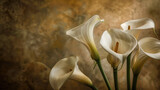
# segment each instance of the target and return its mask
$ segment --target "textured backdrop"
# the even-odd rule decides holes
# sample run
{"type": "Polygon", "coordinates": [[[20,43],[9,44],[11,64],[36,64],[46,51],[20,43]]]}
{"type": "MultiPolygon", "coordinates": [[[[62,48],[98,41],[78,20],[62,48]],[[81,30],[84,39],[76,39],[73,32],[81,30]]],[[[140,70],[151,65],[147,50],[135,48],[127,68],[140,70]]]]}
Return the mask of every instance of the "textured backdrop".
{"type": "MultiPolygon", "coordinates": [[[[120,28],[120,24],[128,20],[132,19],[136,19],[146,17],[152,18],[155,21],[157,33],[160,35],[160,0],[0,0],[0,78],[0,90],[52,90],[48,80],[49,73],[51,69],[58,60],[72,55],[76,55],[80,57],[79,66],[81,71],[85,73],[92,80],[96,87],[100,90],[105,90],[107,89],[99,71],[97,67],[93,70],[94,63],[91,59],[88,51],[85,46],[70,37],[65,35],[65,31],[78,25],[82,23],[92,16],[98,14],[101,18],[105,19],[104,23],[95,29],[94,33],[96,42],[100,41],[98,41],[103,31],[110,28],[120,28]]],[[[160,86],[160,61],[154,60],[148,60],[145,64],[140,74],[137,87],[138,87],[138,90],[159,90],[160,86]]],[[[89,88],[82,85],[72,80],[68,80],[63,86],[61,90],[88,90],[89,88]]],[[[123,68],[119,73],[119,84],[120,90],[126,90],[126,81],[125,64],[123,68]]],[[[113,83],[112,70],[106,59],[102,60],[103,66],[108,77],[112,87],[113,87],[113,83]]],[[[152,32],[146,32],[142,34],[144,35],[154,36],[152,32]]],[[[97,47],[99,48],[99,44],[97,43],[97,47]]]]}

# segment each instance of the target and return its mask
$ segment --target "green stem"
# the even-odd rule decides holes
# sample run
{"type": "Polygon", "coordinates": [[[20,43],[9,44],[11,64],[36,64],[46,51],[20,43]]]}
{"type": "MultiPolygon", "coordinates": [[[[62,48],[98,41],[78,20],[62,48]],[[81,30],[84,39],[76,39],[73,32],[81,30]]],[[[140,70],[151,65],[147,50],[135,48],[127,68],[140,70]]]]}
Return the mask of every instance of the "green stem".
{"type": "Polygon", "coordinates": [[[130,58],[131,54],[129,54],[129,56],[127,58],[127,90],[130,90],[130,58]]]}
{"type": "Polygon", "coordinates": [[[113,68],[113,69],[114,80],[115,90],[119,90],[118,83],[118,77],[117,68],[113,68]]]}
{"type": "Polygon", "coordinates": [[[98,90],[94,85],[90,85],[87,87],[89,87],[93,90],[98,90]]]}
{"type": "Polygon", "coordinates": [[[139,74],[134,74],[133,77],[132,90],[136,90],[137,79],[139,74]]]}
{"type": "Polygon", "coordinates": [[[111,90],[111,88],[108,80],[105,74],[101,65],[101,64],[100,60],[96,60],[98,66],[101,73],[106,84],[108,88],[108,90],[111,90]]]}

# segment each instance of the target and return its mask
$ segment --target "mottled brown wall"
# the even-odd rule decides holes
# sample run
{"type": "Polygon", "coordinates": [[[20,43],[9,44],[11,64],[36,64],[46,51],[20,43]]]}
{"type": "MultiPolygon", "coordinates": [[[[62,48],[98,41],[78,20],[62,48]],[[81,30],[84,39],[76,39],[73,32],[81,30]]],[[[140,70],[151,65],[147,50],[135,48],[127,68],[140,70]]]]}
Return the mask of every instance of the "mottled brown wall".
{"type": "MultiPolygon", "coordinates": [[[[52,90],[52,89],[48,81],[48,77],[50,70],[53,66],[59,59],[73,55],[78,55],[80,58],[79,67],[87,76],[91,78],[94,84],[101,90],[105,90],[107,89],[102,78],[100,73],[97,67],[93,70],[94,63],[91,59],[89,54],[86,48],[81,44],[75,40],[65,35],[65,31],[71,28],[80,24],[95,14],[98,14],[100,17],[105,19],[105,22],[95,29],[95,38],[97,43],[103,31],[110,28],[120,28],[120,24],[128,20],[146,17],[152,18],[156,24],[156,30],[160,36],[160,0],[0,0],[0,78],[0,90],[52,90]]],[[[137,86],[139,90],[159,90],[160,86],[160,73],[159,69],[160,65],[160,61],[154,60],[149,60],[144,66],[140,75],[137,86]]],[[[74,81],[68,80],[61,89],[64,90],[87,90],[90,89],[74,81]]],[[[119,73],[119,84],[120,90],[125,90],[126,88],[125,64],[123,68],[119,73]]],[[[111,74],[112,70],[110,66],[105,59],[102,62],[106,73],[113,88],[113,78],[111,74]]],[[[154,36],[152,32],[145,32],[150,36],[154,36]]]]}

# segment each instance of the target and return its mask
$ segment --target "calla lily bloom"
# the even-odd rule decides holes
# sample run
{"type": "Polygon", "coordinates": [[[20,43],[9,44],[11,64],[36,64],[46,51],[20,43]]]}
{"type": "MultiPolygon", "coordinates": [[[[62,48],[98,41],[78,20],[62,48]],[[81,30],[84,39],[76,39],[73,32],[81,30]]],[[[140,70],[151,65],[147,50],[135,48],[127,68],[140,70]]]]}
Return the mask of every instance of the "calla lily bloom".
{"type": "Polygon", "coordinates": [[[148,37],[141,39],[138,43],[138,45],[139,47],[135,54],[132,61],[132,67],[133,73],[139,73],[142,67],[146,60],[148,60],[149,57],[155,59],[160,59],[160,40],[157,39],[152,37],[148,37]]]}
{"type": "Polygon", "coordinates": [[[148,18],[141,18],[143,19],[130,20],[121,24],[122,29],[124,30],[128,30],[128,25],[129,27],[129,29],[132,30],[139,30],[148,29],[152,29],[153,28],[154,30],[155,26],[155,25],[152,19],[148,18]]]}
{"type": "Polygon", "coordinates": [[[89,19],[89,20],[78,26],[74,28],[67,31],[66,34],[83,43],[89,50],[91,54],[91,56],[94,60],[98,60],[99,59],[99,55],[94,41],[93,35],[93,31],[94,27],[98,25],[99,23],[103,21],[103,19],[102,21],[98,15],[94,15],[94,16],[89,19]]]}
{"type": "Polygon", "coordinates": [[[136,90],[136,85],[138,76],[144,64],[149,58],[149,57],[155,59],[160,59],[160,40],[157,39],[152,37],[148,37],[141,39],[138,43],[138,47],[136,48],[132,54],[133,54],[132,57],[133,57],[132,60],[132,65],[133,77],[132,90],[136,90]]]}
{"type": "Polygon", "coordinates": [[[105,21],[101,19],[100,18],[98,15],[94,15],[94,16],[89,19],[89,20],[78,26],[72,29],[67,31],[66,34],[81,42],[87,47],[90,52],[92,59],[94,59],[96,62],[99,68],[102,75],[107,86],[109,90],[111,90],[111,88],[108,80],[104,72],[100,62],[100,57],[94,41],[93,32],[95,26],[99,25],[100,22],[105,21]]]}
{"type": "Polygon", "coordinates": [[[153,29],[156,36],[157,36],[155,29],[155,24],[153,20],[149,18],[141,18],[143,19],[130,20],[121,24],[122,29],[127,32],[133,35],[134,35],[137,39],[140,33],[142,31],[140,30],[153,29]]]}
{"type": "Polygon", "coordinates": [[[120,63],[121,65],[120,64],[121,68],[123,64],[128,55],[133,51],[137,44],[137,42],[135,38],[131,35],[127,33],[117,29],[110,29],[112,30],[105,31],[102,35],[100,42],[100,43],[102,46],[109,54],[107,58],[107,59],[112,66],[113,68],[117,68],[119,65],[120,63]]]}
{"type": "Polygon", "coordinates": [[[55,64],[55,65],[51,70],[49,77],[49,81],[53,89],[58,90],[60,89],[67,79],[71,79],[79,82],[88,86],[92,86],[92,81],[85,75],[79,70],[77,63],[79,59],[78,57],[73,56],[71,57],[62,59],[55,64]]]}

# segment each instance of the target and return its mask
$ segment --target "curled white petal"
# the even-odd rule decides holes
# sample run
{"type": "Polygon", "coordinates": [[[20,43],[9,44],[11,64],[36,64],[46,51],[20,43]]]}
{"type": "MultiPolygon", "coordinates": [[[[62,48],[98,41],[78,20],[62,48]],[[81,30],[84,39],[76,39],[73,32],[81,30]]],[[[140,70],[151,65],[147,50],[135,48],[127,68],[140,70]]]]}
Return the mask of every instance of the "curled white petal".
{"type": "Polygon", "coordinates": [[[160,40],[157,39],[152,37],[147,37],[142,39],[138,42],[138,43],[140,47],[141,50],[148,56],[154,59],[160,59],[160,40]]]}
{"type": "Polygon", "coordinates": [[[124,62],[124,61],[129,54],[133,51],[137,44],[137,42],[135,38],[131,35],[125,32],[121,32],[123,31],[116,29],[113,29],[106,31],[102,34],[101,38],[100,43],[105,50],[110,54],[116,58],[118,58],[121,62],[122,65],[124,62]],[[117,42],[119,43],[118,50],[116,53],[113,49],[116,43],[117,42]]]}
{"type": "Polygon", "coordinates": [[[144,64],[147,60],[148,58],[146,54],[139,48],[139,45],[137,45],[136,49],[132,52],[131,56],[133,57],[131,57],[132,63],[131,64],[132,70],[134,74],[138,74],[141,70],[144,64]]]}
{"type": "Polygon", "coordinates": [[[96,47],[94,40],[93,34],[93,30],[95,26],[99,24],[99,23],[103,21],[103,19],[102,21],[98,15],[94,15],[94,16],[89,19],[89,20],[78,26],[74,28],[67,31],[66,34],[81,42],[86,45],[90,52],[91,52],[91,56],[93,57],[97,57],[96,56],[95,52],[98,53],[96,47]]]}
{"type": "Polygon", "coordinates": [[[152,37],[148,37],[141,39],[138,43],[138,44],[137,48],[133,51],[132,56],[133,57],[132,60],[132,65],[131,63],[132,67],[133,73],[137,73],[138,74],[141,70],[141,69],[143,66],[146,60],[147,61],[149,59],[148,57],[155,59],[160,59],[160,40],[157,39],[152,37]]]}
{"type": "Polygon", "coordinates": [[[49,76],[49,81],[53,89],[58,90],[60,89],[65,82],[66,80],[70,78],[85,84],[87,84],[91,85],[92,83],[90,79],[79,70],[77,63],[79,59],[78,57],[73,56],[71,57],[62,59],[56,63],[54,67],[52,69],[49,76]]]}
{"type": "Polygon", "coordinates": [[[121,26],[123,30],[128,30],[128,26],[130,29],[131,30],[136,30],[149,29],[153,28],[154,30],[155,26],[154,21],[152,19],[148,18],[141,18],[143,19],[130,20],[126,22],[125,21],[122,25],[121,23],[121,26]]]}
{"type": "Polygon", "coordinates": [[[77,64],[76,66],[73,73],[70,78],[71,79],[79,82],[84,84],[91,85],[92,85],[92,81],[84,74],[81,72],[77,64]]]}

